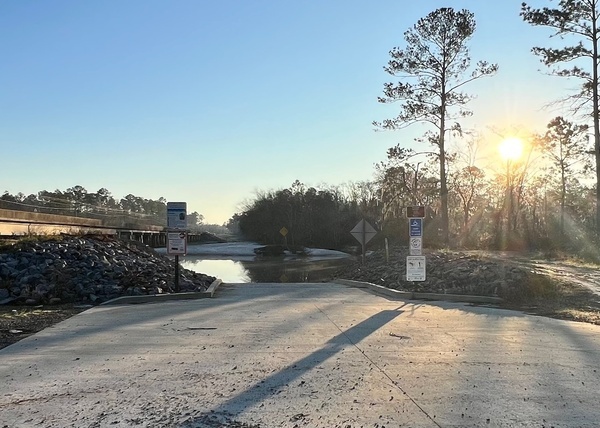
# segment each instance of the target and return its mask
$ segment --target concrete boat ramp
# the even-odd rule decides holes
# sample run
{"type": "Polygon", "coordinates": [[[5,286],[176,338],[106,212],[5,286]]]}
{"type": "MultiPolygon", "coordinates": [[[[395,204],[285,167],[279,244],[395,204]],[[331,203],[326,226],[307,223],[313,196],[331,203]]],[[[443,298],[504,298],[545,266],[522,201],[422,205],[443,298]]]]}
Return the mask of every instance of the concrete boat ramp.
{"type": "Polygon", "coordinates": [[[600,426],[600,327],[532,316],[517,312],[457,303],[392,300],[360,288],[331,283],[312,284],[223,284],[213,298],[145,304],[96,307],[0,351],[0,427],[225,427],[236,428],[303,427],[341,428],[452,427],[596,427],[600,426]]]}

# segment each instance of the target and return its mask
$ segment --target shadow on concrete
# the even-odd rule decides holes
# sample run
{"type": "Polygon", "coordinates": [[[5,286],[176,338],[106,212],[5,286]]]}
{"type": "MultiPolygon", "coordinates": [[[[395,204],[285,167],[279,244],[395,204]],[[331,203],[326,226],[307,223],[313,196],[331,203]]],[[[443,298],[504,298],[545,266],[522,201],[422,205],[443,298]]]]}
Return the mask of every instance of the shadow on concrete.
{"type": "Polygon", "coordinates": [[[320,365],[346,348],[354,347],[359,342],[397,318],[403,311],[399,308],[395,310],[385,310],[375,314],[350,328],[341,332],[326,343],[325,346],[264,379],[259,383],[224,402],[209,413],[204,413],[181,427],[201,427],[207,416],[217,414],[229,414],[236,415],[248,408],[254,406],[267,399],[277,394],[291,383],[306,373],[320,365]]]}

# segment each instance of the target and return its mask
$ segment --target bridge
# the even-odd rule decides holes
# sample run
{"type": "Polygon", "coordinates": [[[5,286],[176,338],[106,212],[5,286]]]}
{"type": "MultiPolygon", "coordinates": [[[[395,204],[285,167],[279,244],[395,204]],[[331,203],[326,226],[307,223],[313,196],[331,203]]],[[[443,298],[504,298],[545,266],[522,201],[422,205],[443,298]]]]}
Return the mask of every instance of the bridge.
{"type": "MultiPolygon", "coordinates": [[[[39,235],[66,234],[96,234],[111,235],[123,239],[128,239],[138,241],[153,247],[166,246],[166,230],[164,226],[140,224],[122,215],[122,218],[112,217],[108,220],[33,212],[4,209],[0,209],[0,237],[17,237],[39,235]]],[[[200,242],[200,233],[188,233],[188,243],[200,242]]]]}

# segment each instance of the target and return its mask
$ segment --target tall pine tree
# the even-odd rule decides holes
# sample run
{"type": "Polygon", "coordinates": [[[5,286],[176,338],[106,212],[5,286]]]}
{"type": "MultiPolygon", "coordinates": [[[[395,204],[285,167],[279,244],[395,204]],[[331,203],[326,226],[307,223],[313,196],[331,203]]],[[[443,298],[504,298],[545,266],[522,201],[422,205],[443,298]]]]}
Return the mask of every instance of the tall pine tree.
{"type": "Polygon", "coordinates": [[[452,8],[439,8],[418,21],[415,25],[403,35],[407,46],[403,48],[395,47],[390,52],[391,58],[384,70],[389,74],[400,79],[398,83],[385,83],[384,88],[384,96],[377,99],[382,103],[400,103],[400,112],[395,118],[373,123],[377,127],[390,130],[401,129],[416,123],[423,122],[433,124],[433,131],[429,131],[425,136],[425,140],[436,146],[439,163],[442,241],[449,243],[448,191],[447,182],[447,157],[445,139],[447,132],[454,130],[460,132],[459,118],[471,115],[465,106],[473,97],[461,91],[463,86],[477,79],[494,74],[499,66],[481,60],[472,68],[467,43],[475,32],[476,24],[473,13],[467,10],[456,11],[452,8]]]}

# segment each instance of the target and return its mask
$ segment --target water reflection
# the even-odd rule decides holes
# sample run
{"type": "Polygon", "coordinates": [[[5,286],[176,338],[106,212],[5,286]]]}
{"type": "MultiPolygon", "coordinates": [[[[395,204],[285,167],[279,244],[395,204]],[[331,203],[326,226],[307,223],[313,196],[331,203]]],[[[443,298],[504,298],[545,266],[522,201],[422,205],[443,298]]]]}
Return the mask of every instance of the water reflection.
{"type": "Polygon", "coordinates": [[[198,256],[186,256],[182,261],[183,266],[191,270],[220,278],[225,282],[236,283],[261,282],[319,282],[329,280],[335,271],[348,262],[348,259],[323,259],[319,260],[301,259],[288,260],[284,259],[251,259],[237,260],[233,259],[225,260],[208,259],[198,256]]]}
{"type": "Polygon", "coordinates": [[[240,261],[204,259],[198,257],[186,256],[181,263],[183,267],[196,272],[202,273],[219,278],[225,282],[234,283],[243,283],[252,282],[246,270],[240,261]]]}

